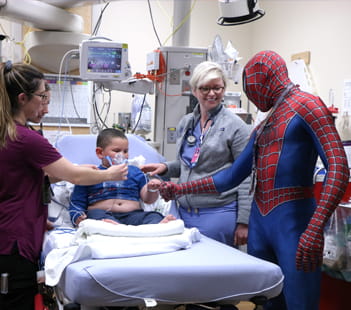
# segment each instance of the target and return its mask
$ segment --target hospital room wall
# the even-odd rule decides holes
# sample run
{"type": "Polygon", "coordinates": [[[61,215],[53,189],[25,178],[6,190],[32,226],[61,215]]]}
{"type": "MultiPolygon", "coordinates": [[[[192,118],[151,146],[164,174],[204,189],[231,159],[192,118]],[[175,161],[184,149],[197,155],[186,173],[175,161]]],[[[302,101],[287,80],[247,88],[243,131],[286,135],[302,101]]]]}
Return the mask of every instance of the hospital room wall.
{"type": "MultiPolygon", "coordinates": [[[[189,43],[190,47],[207,47],[211,45],[216,34],[220,35],[225,46],[229,39],[239,52],[239,56],[244,58],[239,62],[244,65],[250,57],[260,50],[269,49],[279,52],[288,62],[293,54],[308,51],[312,52],[310,66],[317,94],[328,104],[330,88],[334,90],[336,106],[342,109],[343,88],[344,80],[351,79],[351,66],[350,62],[351,48],[351,40],[348,39],[351,22],[348,15],[351,10],[351,2],[346,0],[260,0],[260,7],[266,11],[266,15],[262,19],[245,25],[225,27],[217,25],[216,21],[219,16],[218,2],[214,0],[197,0],[191,14],[189,43]]],[[[146,73],[146,54],[160,46],[152,28],[147,1],[113,1],[105,12],[99,34],[115,40],[129,43],[129,59],[131,63],[133,72],[146,73]]],[[[167,46],[172,45],[172,39],[170,35],[172,31],[171,19],[173,14],[173,1],[169,0],[156,1],[150,1],[155,25],[161,44],[167,46]]],[[[112,110],[117,114],[121,112],[130,112],[131,94],[114,91],[112,110]]],[[[241,86],[230,83],[229,90],[236,91],[241,91],[241,86]]],[[[153,107],[154,101],[153,95],[148,95],[147,100],[153,107]]],[[[246,109],[247,100],[243,95],[243,104],[246,109]]],[[[255,111],[250,105],[250,112],[255,111]]]]}
{"type": "MultiPolygon", "coordinates": [[[[104,14],[103,21],[100,27],[99,34],[115,40],[128,43],[129,51],[129,58],[132,68],[133,73],[137,72],[146,73],[146,55],[159,47],[160,45],[153,30],[148,5],[146,0],[134,0],[132,1],[121,1],[111,2],[104,14]]],[[[220,34],[225,45],[227,44],[228,40],[232,40],[233,45],[238,49],[241,55],[247,54],[247,47],[249,47],[250,39],[246,34],[251,25],[232,27],[223,27],[216,24],[219,14],[217,1],[213,0],[197,0],[191,14],[190,21],[189,47],[209,47],[212,43],[216,34],[220,34]]],[[[171,35],[173,31],[172,21],[173,11],[173,0],[160,0],[162,1],[150,0],[156,30],[162,45],[165,46],[172,46],[172,39],[171,35]]],[[[113,94],[113,103],[112,108],[116,115],[120,112],[131,112],[131,94],[115,91],[113,94]]],[[[153,109],[155,99],[153,95],[147,95],[147,99],[153,109]]],[[[236,86],[231,82],[230,90],[235,91],[239,91],[241,86],[236,86]]],[[[115,116],[111,113],[111,118],[115,116]]]]}
{"type": "Polygon", "coordinates": [[[291,59],[291,55],[310,50],[311,57],[309,66],[314,82],[316,92],[328,106],[329,102],[329,93],[332,88],[334,95],[334,105],[338,107],[339,111],[336,123],[339,132],[343,140],[350,139],[350,131],[349,135],[345,134],[346,130],[342,129],[344,82],[351,79],[351,43],[350,36],[351,22],[349,15],[351,8],[351,1],[345,0],[260,0],[260,6],[266,10],[266,15],[260,20],[252,24],[250,54],[252,55],[260,50],[269,49],[276,51],[282,55],[287,62],[291,59]]]}
{"type": "MultiPolygon", "coordinates": [[[[194,8],[191,14],[189,43],[190,47],[207,47],[211,45],[216,34],[220,35],[225,46],[229,39],[243,58],[240,63],[245,64],[250,57],[259,50],[270,49],[277,51],[288,61],[293,54],[305,51],[311,51],[311,60],[310,67],[314,80],[317,92],[327,104],[329,100],[329,90],[333,88],[335,95],[335,105],[341,109],[343,105],[343,90],[344,80],[351,79],[351,66],[350,62],[351,48],[351,42],[348,38],[351,27],[351,22],[348,15],[351,10],[351,1],[347,0],[260,0],[260,7],[266,11],[266,15],[262,19],[245,25],[225,27],[217,25],[216,21],[220,14],[217,0],[196,0],[194,8]]],[[[129,59],[131,63],[133,72],[146,73],[146,54],[160,46],[153,30],[147,0],[125,0],[111,2],[105,11],[98,35],[105,36],[113,40],[129,43],[129,59]]],[[[156,29],[162,45],[172,45],[172,40],[170,36],[173,30],[171,23],[173,12],[173,0],[150,0],[156,29]]],[[[109,121],[110,125],[119,112],[131,112],[131,94],[113,91],[113,101],[109,121]]],[[[236,91],[241,91],[241,86],[230,83],[229,90],[236,91]]],[[[96,17],[104,4],[92,6],[96,17]]],[[[147,95],[147,99],[152,107],[155,98],[151,95],[147,95]]],[[[338,124],[340,129],[341,114],[339,111],[338,124]]],[[[244,108],[248,102],[243,95],[244,108]]],[[[94,20],[85,21],[94,24],[94,20]]],[[[15,34],[18,27],[14,27],[15,34]]],[[[254,107],[250,106],[251,113],[254,107]]]]}

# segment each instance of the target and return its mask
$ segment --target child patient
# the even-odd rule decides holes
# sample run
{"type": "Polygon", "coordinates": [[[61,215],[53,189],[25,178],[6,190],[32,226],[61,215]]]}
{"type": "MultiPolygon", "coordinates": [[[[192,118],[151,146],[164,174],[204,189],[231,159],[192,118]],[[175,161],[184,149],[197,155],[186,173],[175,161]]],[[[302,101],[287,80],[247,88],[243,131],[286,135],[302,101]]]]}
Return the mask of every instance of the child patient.
{"type": "MultiPolygon", "coordinates": [[[[95,185],[86,186],[76,185],[72,193],[69,209],[71,219],[74,225],[78,225],[83,220],[87,218],[105,221],[116,224],[120,223],[130,225],[165,223],[176,219],[172,214],[165,217],[160,213],[152,211],[146,212],[141,208],[140,199],[145,203],[150,204],[155,202],[159,196],[158,189],[161,182],[157,179],[152,179],[147,183],[146,177],[138,167],[129,165],[127,179],[122,181],[100,183],[95,185]]],[[[128,160],[128,140],[126,136],[122,131],[111,128],[101,130],[97,138],[96,154],[101,161],[100,169],[107,169],[112,163],[111,159],[115,158],[116,154],[120,155],[123,154],[124,158],[128,160]]]]}

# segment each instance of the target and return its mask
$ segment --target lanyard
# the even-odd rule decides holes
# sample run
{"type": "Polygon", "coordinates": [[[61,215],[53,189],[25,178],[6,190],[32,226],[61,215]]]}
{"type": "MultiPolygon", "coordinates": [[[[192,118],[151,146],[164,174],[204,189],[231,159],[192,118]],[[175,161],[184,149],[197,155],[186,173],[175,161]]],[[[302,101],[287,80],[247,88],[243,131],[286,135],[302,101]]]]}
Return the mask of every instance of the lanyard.
{"type": "Polygon", "coordinates": [[[210,117],[209,119],[207,119],[201,131],[201,134],[199,138],[200,143],[199,146],[201,146],[203,142],[203,140],[205,136],[210,130],[212,126],[212,123],[210,125],[208,129],[206,129],[207,126],[210,121],[212,122],[212,121],[210,117]]]}
{"type": "Polygon", "coordinates": [[[212,127],[213,123],[210,117],[209,119],[207,119],[201,131],[201,134],[199,138],[199,144],[196,148],[192,157],[191,162],[191,166],[194,167],[197,163],[200,155],[200,151],[205,137],[209,132],[212,127]],[[207,130],[206,128],[208,124],[209,121],[211,121],[210,127],[207,130]]]}

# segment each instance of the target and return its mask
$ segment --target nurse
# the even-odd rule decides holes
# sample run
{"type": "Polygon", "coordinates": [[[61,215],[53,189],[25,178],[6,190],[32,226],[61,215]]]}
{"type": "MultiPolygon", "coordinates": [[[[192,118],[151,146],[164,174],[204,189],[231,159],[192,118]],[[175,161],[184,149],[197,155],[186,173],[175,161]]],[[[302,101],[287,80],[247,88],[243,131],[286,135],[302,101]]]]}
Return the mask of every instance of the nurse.
{"type": "Polygon", "coordinates": [[[9,61],[0,65],[0,210],[0,273],[1,279],[0,310],[34,310],[34,297],[37,292],[36,272],[47,222],[48,211],[43,190],[43,185],[45,174],[49,176],[51,180],[65,180],[75,184],[88,185],[108,181],[125,179],[127,168],[125,164],[113,166],[104,171],[88,167],[76,166],[61,156],[53,146],[39,133],[29,128],[27,121],[39,121],[45,112],[48,102],[47,92],[43,74],[32,66],[24,64],[13,64],[9,61]]]}
{"type": "MultiPolygon", "coordinates": [[[[230,166],[239,156],[248,141],[250,130],[247,124],[238,116],[223,106],[222,102],[227,85],[227,79],[220,65],[213,62],[205,61],[196,66],[190,80],[190,84],[193,95],[197,98],[198,102],[192,113],[186,115],[182,118],[177,126],[177,156],[176,160],[158,164],[149,164],[140,168],[145,172],[149,172],[153,175],[158,174],[164,177],[179,178],[179,183],[194,180],[216,173],[230,166]]],[[[214,195],[199,195],[189,194],[177,199],[180,216],[187,227],[197,227],[202,234],[231,246],[245,245],[247,241],[248,221],[252,197],[249,193],[250,184],[248,179],[237,187],[214,195]]]]}

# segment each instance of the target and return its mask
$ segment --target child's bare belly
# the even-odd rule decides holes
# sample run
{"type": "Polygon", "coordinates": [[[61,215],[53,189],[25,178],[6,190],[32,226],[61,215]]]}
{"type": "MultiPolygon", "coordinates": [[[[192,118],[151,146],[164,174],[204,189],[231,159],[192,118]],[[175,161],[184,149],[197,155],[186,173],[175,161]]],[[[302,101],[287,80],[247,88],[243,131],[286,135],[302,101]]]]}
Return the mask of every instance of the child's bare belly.
{"type": "Polygon", "coordinates": [[[120,199],[108,199],[106,200],[100,201],[93,204],[88,207],[88,210],[99,209],[108,211],[113,212],[120,212],[120,213],[133,211],[141,208],[140,205],[139,201],[126,200],[120,199]]]}

